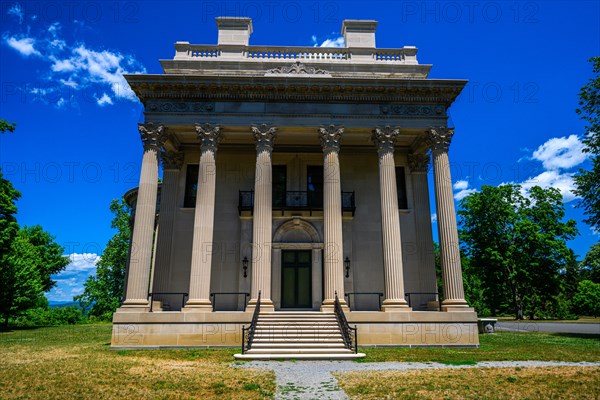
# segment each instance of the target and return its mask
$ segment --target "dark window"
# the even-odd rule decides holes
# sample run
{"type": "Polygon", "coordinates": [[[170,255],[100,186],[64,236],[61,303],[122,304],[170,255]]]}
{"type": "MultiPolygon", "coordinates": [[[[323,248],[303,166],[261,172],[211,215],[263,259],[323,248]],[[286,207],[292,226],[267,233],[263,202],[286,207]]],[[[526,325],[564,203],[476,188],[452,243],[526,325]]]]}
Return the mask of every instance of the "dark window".
{"type": "Polygon", "coordinates": [[[187,164],[186,177],[185,192],[184,203],[184,207],[195,207],[196,203],[196,199],[198,186],[198,177],[199,165],[195,164],[187,164]]]}
{"type": "Polygon", "coordinates": [[[406,184],[405,171],[405,167],[396,167],[396,183],[397,187],[398,205],[399,209],[406,209],[408,208],[406,184]]]}
{"type": "Polygon", "coordinates": [[[272,168],[272,184],[273,206],[277,208],[285,206],[286,202],[287,178],[287,165],[274,165],[272,168]]]}
{"type": "Polygon", "coordinates": [[[323,207],[323,166],[307,166],[307,184],[308,200],[309,206],[316,207],[323,207]]]}

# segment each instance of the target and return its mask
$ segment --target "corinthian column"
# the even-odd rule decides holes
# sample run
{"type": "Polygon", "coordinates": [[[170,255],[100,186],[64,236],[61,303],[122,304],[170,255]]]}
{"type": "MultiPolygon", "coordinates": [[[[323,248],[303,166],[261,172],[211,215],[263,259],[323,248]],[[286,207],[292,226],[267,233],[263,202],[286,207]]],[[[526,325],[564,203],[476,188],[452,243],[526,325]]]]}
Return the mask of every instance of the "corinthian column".
{"type": "Polygon", "coordinates": [[[177,193],[179,172],[183,164],[183,154],[179,152],[162,152],[161,159],[163,167],[163,176],[160,201],[160,210],[158,220],[158,225],[160,228],[157,232],[155,261],[154,266],[154,282],[152,290],[155,292],[169,292],[171,261],[171,252],[173,237],[173,230],[175,213],[177,205],[177,193]]]}
{"type": "Polygon", "coordinates": [[[408,154],[408,160],[411,176],[414,200],[415,236],[417,244],[420,292],[437,293],[437,284],[435,268],[435,259],[433,243],[430,206],[427,175],[430,157],[429,154],[423,153],[408,154]]]}
{"type": "Polygon", "coordinates": [[[215,156],[221,137],[219,125],[203,124],[196,124],[195,128],[200,142],[201,152],[199,167],[196,203],[195,207],[190,280],[189,299],[186,304],[184,310],[189,311],[203,311],[208,312],[212,311],[212,305],[210,299],[210,288],[213,241],[215,195],[216,179],[216,169],[215,156]]]}
{"type": "Polygon", "coordinates": [[[377,146],[379,158],[380,192],[382,219],[383,253],[385,288],[385,299],[382,307],[383,311],[406,311],[410,310],[404,296],[404,283],[401,238],[397,193],[394,154],[394,146],[400,129],[387,126],[382,128],[376,127],[373,132],[372,139],[377,146]]]}
{"type": "Polygon", "coordinates": [[[155,223],[158,180],[158,158],[164,137],[165,128],[161,125],[148,124],[138,124],[144,149],[138,192],[133,233],[132,237],[126,297],[122,308],[140,308],[145,309],[148,305],[148,292],[152,254],[154,227],[155,223]]]}
{"type": "Polygon", "coordinates": [[[256,143],[257,154],[256,160],[253,223],[253,243],[252,266],[251,299],[249,303],[249,308],[253,308],[256,304],[259,291],[261,292],[261,310],[273,309],[273,304],[271,298],[271,253],[272,231],[272,164],[271,157],[274,139],[276,135],[277,127],[263,124],[261,125],[252,125],[251,127],[256,143]]]}
{"type": "Polygon", "coordinates": [[[447,311],[463,311],[468,306],[464,298],[464,294],[455,210],[449,162],[448,151],[454,131],[450,128],[440,127],[427,130],[427,141],[431,149],[434,171],[434,181],[435,187],[438,231],[439,235],[442,272],[444,284],[444,300],[441,307],[447,311]]]}
{"type": "Polygon", "coordinates": [[[340,142],[344,127],[331,125],[319,127],[320,138],[324,154],[324,298],[322,309],[329,309],[333,307],[336,290],[341,304],[345,306],[344,289],[343,254],[342,227],[341,187],[339,159],[340,142]]]}

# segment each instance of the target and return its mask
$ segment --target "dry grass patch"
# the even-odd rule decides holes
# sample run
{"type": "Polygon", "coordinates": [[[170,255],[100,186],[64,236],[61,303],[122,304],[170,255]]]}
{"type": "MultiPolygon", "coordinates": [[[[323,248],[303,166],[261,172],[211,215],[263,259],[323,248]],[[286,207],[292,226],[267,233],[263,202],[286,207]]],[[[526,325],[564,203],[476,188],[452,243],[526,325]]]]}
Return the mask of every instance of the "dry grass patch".
{"type": "Polygon", "coordinates": [[[110,351],[109,346],[111,325],[58,327],[0,333],[0,399],[121,399],[125,398],[150,399],[255,399],[272,398],[275,391],[274,374],[270,372],[232,368],[234,349],[137,351],[110,351]]]}
{"type": "Polygon", "coordinates": [[[548,367],[518,368],[478,368],[399,371],[387,371],[334,373],[340,385],[352,399],[558,399],[598,399],[600,395],[600,367],[548,367]]]}

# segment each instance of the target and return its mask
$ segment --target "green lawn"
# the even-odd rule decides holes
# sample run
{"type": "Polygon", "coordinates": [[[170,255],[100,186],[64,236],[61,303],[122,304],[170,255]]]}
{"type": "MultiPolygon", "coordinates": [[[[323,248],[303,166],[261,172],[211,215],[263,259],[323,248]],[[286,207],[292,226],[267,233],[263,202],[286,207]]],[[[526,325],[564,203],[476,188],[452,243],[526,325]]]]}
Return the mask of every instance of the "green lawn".
{"type": "Polygon", "coordinates": [[[480,361],[522,360],[565,361],[581,361],[600,362],[600,335],[551,334],[547,333],[523,333],[501,332],[496,334],[480,335],[480,348],[458,348],[454,349],[446,348],[363,348],[359,351],[368,354],[363,362],[388,361],[423,362],[469,363],[480,361]]]}
{"type": "MultiPolygon", "coordinates": [[[[111,399],[115,398],[172,399],[251,399],[272,398],[275,392],[274,373],[232,368],[233,356],[239,349],[109,351],[111,324],[39,328],[0,333],[0,399],[111,399]]],[[[481,349],[391,348],[366,348],[360,350],[367,353],[366,362],[385,361],[406,361],[441,362],[449,364],[473,364],[478,361],[491,360],[546,360],[569,361],[600,361],[600,337],[534,333],[503,333],[480,336],[481,349]]],[[[561,377],[561,373],[554,370],[538,372],[553,377],[559,388],[562,381],[574,387],[591,381],[588,370],[582,372],[571,370],[571,375],[561,377]]],[[[351,394],[353,390],[364,391],[366,398],[376,398],[380,390],[401,391],[409,387],[409,381],[399,387],[376,389],[365,388],[360,374],[344,383],[351,394]]],[[[480,380],[479,372],[467,371],[451,371],[459,381],[476,382],[480,380]]],[[[517,380],[526,375],[499,371],[493,377],[498,382],[510,381],[515,375],[517,380]]],[[[437,373],[431,372],[415,379],[415,385],[426,379],[435,384],[437,373]]],[[[445,388],[455,397],[460,386],[445,388]]],[[[476,397],[484,388],[470,391],[476,397]]],[[[384,371],[372,376],[386,378],[384,371]]],[[[567,397],[570,392],[558,392],[567,397]]],[[[362,398],[362,394],[356,392],[355,397],[362,398]]],[[[373,377],[372,382],[381,381],[373,377]]]]}

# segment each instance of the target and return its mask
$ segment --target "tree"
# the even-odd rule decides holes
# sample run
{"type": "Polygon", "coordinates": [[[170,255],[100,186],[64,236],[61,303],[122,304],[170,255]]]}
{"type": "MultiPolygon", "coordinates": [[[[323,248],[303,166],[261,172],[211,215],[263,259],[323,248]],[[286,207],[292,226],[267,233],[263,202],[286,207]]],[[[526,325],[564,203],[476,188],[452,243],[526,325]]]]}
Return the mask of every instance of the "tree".
{"type": "Polygon", "coordinates": [[[462,200],[459,212],[461,224],[460,236],[462,240],[463,250],[470,260],[470,270],[480,277],[486,304],[493,316],[512,308],[517,319],[523,319],[526,312],[530,318],[534,318],[537,311],[547,307],[554,302],[561,291],[561,272],[566,266],[572,254],[565,243],[577,234],[575,220],[562,221],[565,213],[561,193],[555,188],[543,189],[538,186],[531,188],[528,197],[524,196],[519,185],[502,185],[498,187],[483,186],[480,192],[473,193],[462,200]]]}
{"type": "Polygon", "coordinates": [[[14,132],[14,131],[16,128],[16,123],[10,123],[5,120],[1,119],[0,120],[0,133],[10,132],[14,132]]]}
{"type": "Polygon", "coordinates": [[[15,295],[14,290],[11,286],[14,280],[16,274],[14,265],[11,256],[11,249],[15,240],[19,227],[15,215],[17,211],[16,202],[21,195],[13,186],[10,181],[4,179],[0,170],[0,283],[0,312],[4,318],[4,325],[8,325],[8,317],[11,313],[13,306],[13,299],[15,295]]]}
{"type": "Polygon", "coordinates": [[[577,292],[574,297],[573,301],[576,311],[581,315],[591,315],[595,317],[600,316],[600,284],[598,284],[588,280],[584,280],[579,283],[577,292]]]}
{"type": "MultiPolygon", "coordinates": [[[[51,280],[51,275],[59,272],[70,262],[67,257],[62,256],[63,248],[55,242],[53,237],[39,226],[27,227],[20,229],[15,216],[17,212],[16,201],[20,198],[20,194],[9,181],[3,178],[0,170],[0,313],[5,329],[8,325],[9,318],[17,315],[23,311],[43,303],[43,294],[54,286],[55,282],[51,280]]],[[[14,132],[15,124],[0,120],[0,132],[14,132]]]]}
{"type": "Polygon", "coordinates": [[[586,85],[582,87],[579,96],[579,107],[576,111],[586,123],[586,129],[587,133],[583,140],[585,147],[583,151],[591,154],[591,160],[592,166],[590,170],[580,169],[574,177],[574,181],[577,188],[574,193],[582,198],[578,205],[584,209],[584,214],[588,217],[584,221],[594,229],[600,232],[600,56],[589,59],[593,66],[593,76],[586,85]]]}
{"type": "Polygon", "coordinates": [[[600,241],[591,247],[581,264],[583,270],[583,274],[585,278],[595,283],[600,284],[600,241]]]}
{"type": "Polygon", "coordinates": [[[124,290],[125,280],[125,272],[128,260],[131,232],[131,218],[129,206],[122,200],[113,200],[110,205],[110,210],[115,215],[110,226],[117,231],[107,244],[101,258],[98,262],[95,276],[90,276],[84,285],[84,292],[73,299],[79,301],[82,307],[89,310],[89,314],[104,320],[110,320],[114,311],[119,307],[124,290]]]}

